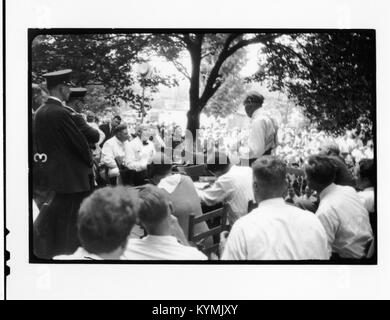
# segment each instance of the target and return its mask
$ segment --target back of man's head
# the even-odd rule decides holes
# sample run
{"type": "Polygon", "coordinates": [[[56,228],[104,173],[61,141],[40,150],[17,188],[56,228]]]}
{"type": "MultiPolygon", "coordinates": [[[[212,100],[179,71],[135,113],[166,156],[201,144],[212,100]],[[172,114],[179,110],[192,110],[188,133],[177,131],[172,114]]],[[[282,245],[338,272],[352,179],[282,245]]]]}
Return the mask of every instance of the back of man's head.
{"type": "Polygon", "coordinates": [[[245,109],[246,112],[249,117],[252,117],[253,113],[258,109],[262,107],[264,100],[264,96],[259,93],[255,91],[250,91],[246,96],[243,102],[245,109]]]}
{"type": "Polygon", "coordinates": [[[271,156],[262,156],[253,163],[252,166],[254,181],[254,193],[257,201],[261,201],[272,198],[282,197],[286,190],[286,164],[281,160],[275,157],[271,156]]]}
{"type": "Polygon", "coordinates": [[[127,129],[127,125],[124,123],[120,123],[122,124],[117,125],[113,130],[114,135],[116,136],[124,130],[127,129]]]}
{"type": "Polygon", "coordinates": [[[226,153],[225,153],[221,151],[218,151],[214,153],[209,153],[211,154],[207,156],[207,166],[206,164],[207,170],[208,170],[213,173],[222,173],[227,171],[230,166],[230,162],[229,158],[226,153]]]}
{"type": "Polygon", "coordinates": [[[168,195],[166,191],[152,185],[147,185],[139,192],[138,196],[140,201],[139,206],[138,217],[142,225],[144,226],[148,233],[153,235],[155,230],[159,228],[161,224],[169,218],[169,202],[168,195]]]}
{"type": "Polygon", "coordinates": [[[321,145],[320,152],[323,155],[340,156],[340,149],[337,143],[333,141],[326,141],[321,145]]]}
{"type": "Polygon", "coordinates": [[[328,156],[322,155],[314,155],[309,157],[307,162],[304,168],[305,172],[308,182],[308,186],[312,189],[320,192],[329,185],[334,182],[336,175],[336,169],[332,161],[328,156]]]}
{"type": "Polygon", "coordinates": [[[171,171],[172,169],[172,159],[170,158],[166,155],[163,153],[159,152],[154,155],[150,164],[148,164],[148,174],[149,178],[153,178],[158,176],[160,177],[164,177],[168,175],[171,171]]]}
{"type": "Polygon", "coordinates": [[[136,218],[137,202],[136,193],[132,192],[126,187],[107,187],[99,189],[83,201],[80,207],[78,219],[78,234],[82,247],[89,252],[97,255],[110,253],[120,248],[124,248],[131,230],[134,225],[136,218]]]}

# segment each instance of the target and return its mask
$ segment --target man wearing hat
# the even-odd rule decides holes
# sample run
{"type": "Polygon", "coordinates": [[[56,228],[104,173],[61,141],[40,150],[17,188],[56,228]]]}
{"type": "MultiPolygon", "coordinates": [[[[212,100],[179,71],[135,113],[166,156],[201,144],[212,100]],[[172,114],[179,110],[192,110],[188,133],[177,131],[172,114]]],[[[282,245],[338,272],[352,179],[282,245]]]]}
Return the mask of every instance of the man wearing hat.
{"type": "Polygon", "coordinates": [[[34,162],[40,162],[48,179],[48,186],[55,194],[53,199],[40,213],[34,223],[34,240],[33,247],[34,253],[37,257],[47,259],[60,254],[66,254],[74,252],[79,245],[77,234],[77,213],[81,202],[90,192],[93,186],[92,161],[91,152],[87,140],[78,128],[72,117],[71,111],[65,106],[65,101],[69,100],[71,83],[70,76],[72,70],[68,69],[45,74],[49,95],[45,104],[38,109],[35,115],[34,126],[34,137],[36,144],[37,152],[34,156],[34,162]]]}
{"type": "Polygon", "coordinates": [[[277,146],[277,125],[275,121],[263,112],[262,108],[264,97],[258,92],[253,91],[248,93],[244,101],[245,110],[247,114],[251,119],[248,141],[249,153],[248,158],[250,166],[255,160],[264,155],[270,155],[272,150],[277,146]]]}
{"type": "Polygon", "coordinates": [[[84,118],[82,114],[81,114],[84,108],[84,98],[87,92],[87,88],[71,88],[69,98],[66,104],[66,108],[68,108],[77,127],[82,133],[85,137],[87,141],[90,145],[93,145],[99,141],[100,135],[99,131],[95,129],[88,124],[84,118]]]}

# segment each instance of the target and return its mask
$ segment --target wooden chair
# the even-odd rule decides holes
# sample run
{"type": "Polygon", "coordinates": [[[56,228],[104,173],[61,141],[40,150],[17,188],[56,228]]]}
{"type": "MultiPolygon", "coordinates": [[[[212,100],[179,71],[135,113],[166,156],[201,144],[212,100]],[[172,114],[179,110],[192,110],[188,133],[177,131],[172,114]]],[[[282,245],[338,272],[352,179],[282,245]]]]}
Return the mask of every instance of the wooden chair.
{"type": "Polygon", "coordinates": [[[189,242],[194,244],[203,252],[207,255],[210,256],[211,253],[215,253],[219,257],[219,236],[223,231],[227,230],[226,221],[227,223],[227,211],[225,207],[211,211],[200,216],[196,217],[192,214],[189,218],[189,229],[188,236],[189,242]],[[215,218],[220,218],[220,224],[214,227],[209,230],[195,235],[194,230],[195,225],[205,221],[207,222],[210,221],[215,220],[215,218]],[[209,237],[213,237],[214,243],[210,245],[204,245],[204,241],[209,237]]]}

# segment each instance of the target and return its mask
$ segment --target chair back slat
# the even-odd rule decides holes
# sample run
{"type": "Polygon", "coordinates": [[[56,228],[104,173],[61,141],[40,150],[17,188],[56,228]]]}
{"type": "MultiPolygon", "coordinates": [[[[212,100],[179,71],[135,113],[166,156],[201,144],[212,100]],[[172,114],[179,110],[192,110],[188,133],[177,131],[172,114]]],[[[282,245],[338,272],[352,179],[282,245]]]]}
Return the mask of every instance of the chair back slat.
{"type": "Polygon", "coordinates": [[[188,237],[189,241],[193,243],[199,247],[205,254],[209,255],[213,252],[218,255],[219,247],[219,236],[223,231],[228,230],[226,225],[227,221],[227,211],[225,206],[221,208],[207,213],[206,213],[201,216],[196,217],[192,213],[189,217],[189,228],[188,237]],[[218,225],[217,225],[206,231],[198,234],[194,234],[194,226],[200,223],[205,222],[215,221],[216,218],[219,218],[218,225]],[[209,245],[203,245],[205,239],[210,237],[214,238],[213,239],[213,244],[209,245]]]}
{"type": "Polygon", "coordinates": [[[196,242],[194,243],[201,241],[201,240],[211,236],[219,234],[223,231],[224,231],[224,228],[221,224],[220,226],[213,228],[203,233],[197,235],[193,235],[191,240],[190,238],[190,241],[196,242]]]}
{"type": "Polygon", "coordinates": [[[224,208],[221,208],[214,210],[203,214],[203,215],[196,217],[194,217],[194,222],[195,224],[200,223],[204,221],[210,220],[219,216],[222,217],[224,214],[224,208]]]}

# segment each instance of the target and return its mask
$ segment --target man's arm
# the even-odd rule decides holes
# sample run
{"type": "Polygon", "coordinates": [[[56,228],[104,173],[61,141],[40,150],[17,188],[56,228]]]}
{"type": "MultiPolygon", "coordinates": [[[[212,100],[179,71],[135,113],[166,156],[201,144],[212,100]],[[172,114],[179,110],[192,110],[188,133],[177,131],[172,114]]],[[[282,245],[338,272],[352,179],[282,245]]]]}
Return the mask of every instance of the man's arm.
{"type": "Polygon", "coordinates": [[[113,148],[109,143],[105,143],[102,149],[101,162],[109,168],[116,168],[117,166],[117,164],[115,160],[115,156],[113,148]]]}
{"type": "Polygon", "coordinates": [[[58,116],[57,121],[58,132],[61,137],[68,147],[80,156],[87,164],[92,166],[92,158],[89,146],[87,141],[83,134],[79,130],[76,125],[70,113],[64,108],[58,116]]]}
{"type": "Polygon", "coordinates": [[[209,206],[225,201],[230,195],[233,191],[233,189],[231,185],[227,180],[223,179],[218,179],[210,188],[203,190],[196,189],[199,196],[202,202],[209,206]]]}
{"type": "Polygon", "coordinates": [[[89,144],[94,144],[98,142],[99,140],[99,132],[88,124],[85,120],[82,115],[77,113],[73,113],[72,116],[73,120],[74,120],[77,127],[81,132],[84,136],[89,144]]]}

